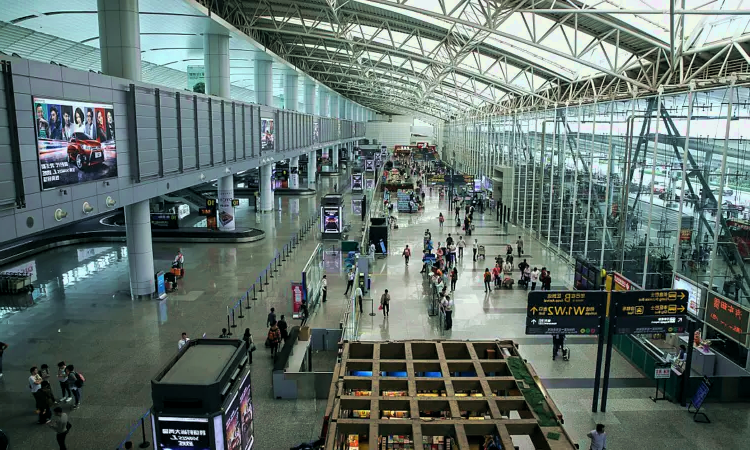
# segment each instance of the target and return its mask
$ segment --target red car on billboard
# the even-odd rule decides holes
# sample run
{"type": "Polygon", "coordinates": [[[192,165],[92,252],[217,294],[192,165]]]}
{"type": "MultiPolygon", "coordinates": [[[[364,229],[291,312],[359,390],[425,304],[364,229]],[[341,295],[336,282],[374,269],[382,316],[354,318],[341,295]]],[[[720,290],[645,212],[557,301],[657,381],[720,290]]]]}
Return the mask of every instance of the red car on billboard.
{"type": "Polygon", "coordinates": [[[67,150],[69,163],[75,164],[79,170],[104,162],[104,152],[99,141],[90,139],[86,134],[79,132],[75,132],[71,138],[68,144],[67,150]]]}

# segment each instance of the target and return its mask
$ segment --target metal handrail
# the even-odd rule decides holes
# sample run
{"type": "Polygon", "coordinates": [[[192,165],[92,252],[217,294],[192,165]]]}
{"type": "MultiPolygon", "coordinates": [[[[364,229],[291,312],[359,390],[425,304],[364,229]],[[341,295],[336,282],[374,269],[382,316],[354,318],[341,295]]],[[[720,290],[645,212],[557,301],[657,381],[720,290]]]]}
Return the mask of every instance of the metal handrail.
{"type": "MultiPolygon", "coordinates": [[[[368,253],[368,247],[365,245],[369,234],[370,222],[370,218],[373,217],[373,210],[372,206],[374,201],[377,196],[378,190],[382,180],[382,177],[377,176],[377,169],[376,172],[376,182],[373,194],[369,202],[369,205],[365,205],[367,209],[364,221],[364,226],[362,238],[360,242],[360,253],[364,255],[368,253]]],[[[382,205],[382,201],[378,202],[382,205]]]]}

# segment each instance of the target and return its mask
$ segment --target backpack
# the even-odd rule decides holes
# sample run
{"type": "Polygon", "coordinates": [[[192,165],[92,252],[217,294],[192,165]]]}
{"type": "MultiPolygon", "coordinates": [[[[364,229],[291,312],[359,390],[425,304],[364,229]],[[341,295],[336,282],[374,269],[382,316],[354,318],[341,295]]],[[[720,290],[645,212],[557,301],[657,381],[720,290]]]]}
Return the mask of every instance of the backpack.
{"type": "Polygon", "coordinates": [[[485,271],[484,277],[484,281],[487,282],[491,281],[491,277],[490,273],[486,272],[485,271]]]}
{"type": "Polygon", "coordinates": [[[74,372],[75,377],[75,381],[74,383],[77,388],[82,388],[85,382],[86,381],[84,376],[78,372],[74,372]]]}

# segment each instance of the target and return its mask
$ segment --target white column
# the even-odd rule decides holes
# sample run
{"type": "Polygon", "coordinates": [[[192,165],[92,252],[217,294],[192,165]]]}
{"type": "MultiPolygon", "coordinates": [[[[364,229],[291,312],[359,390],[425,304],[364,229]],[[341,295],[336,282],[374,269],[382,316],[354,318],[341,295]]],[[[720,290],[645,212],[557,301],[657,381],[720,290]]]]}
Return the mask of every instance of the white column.
{"type": "Polygon", "coordinates": [[[104,74],[136,81],[141,81],[141,60],[139,14],[138,0],[97,0],[97,6],[99,30],[99,39],[102,71],[104,74]]]}
{"type": "Polygon", "coordinates": [[[317,157],[317,151],[313,151],[308,154],[307,178],[308,188],[314,190],[316,181],[317,157]]]}
{"type": "Polygon", "coordinates": [[[298,109],[299,86],[298,85],[299,80],[297,72],[291,72],[291,71],[286,74],[285,81],[285,105],[287,110],[297,111],[298,109]]]}
{"type": "Polygon", "coordinates": [[[256,103],[266,106],[273,106],[273,62],[264,54],[258,54],[254,62],[254,74],[256,98],[256,103]]]}
{"type": "Polygon", "coordinates": [[[330,104],[330,117],[335,118],[339,117],[338,116],[338,97],[339,96],[334,93],[329,94],[330,104]]]}
{"type": "Polygon", "coordinates": [[[230,98],[230,69],[229,46],[229,36],[225,35],[205,33],[204,36],[204,66],[206,94],[217,96],[224,98],[230,98]]]}
{"type": "Polygon", "coordinates": [[[311,82],[306,82],[304,86],[305,90],[304,94],[305,96],[305,113],[313,115],[315,114],[316,90],[316,85],[311,82]]]}
{"type": "Polygon", "coordinates": [[[329,117],[329,94],[326,90],[322,89],[319,92],[319,115],[322,117],[329,117]]]}
{"type": "Polygon", "coordinates": [[[235,231],[234,209],[232,205],[232,201],[234,197],[234,182],[233,175],[228,175],[218,179],[217,188],[217,199],[219,216],[217,221],[219,226],[220,231],[235,231]]]}
{"type": "Polygon", "coordinates": [[[291,157],[289,166],[290,170],[289,187],[291,189],[299,189],[299,156],[291,157]]]}
{"type": "Polygon", "coordinates": [[[330,150],[331,154],[331,161],[335,171],[338,171],[339,161],[339,146],[337,145],[333,145],[330,150]]]}
{"type": "Polygon", "coordinates": [[[274,199],[274,193],[272,189],[272,163],[261,165],[260,170],[260,211],[264,212],[273,211],[274,199]]]}
{"type": "MultiPolygon", "coordinates": [[[[125,207],[125,220],[131,295],[134,299],[140,296],[151,296],[155,290],[155,274],[153,258],[149,199],[125,207]]],[[[173,250],[176,254],[177,247],[173,250]]]]}

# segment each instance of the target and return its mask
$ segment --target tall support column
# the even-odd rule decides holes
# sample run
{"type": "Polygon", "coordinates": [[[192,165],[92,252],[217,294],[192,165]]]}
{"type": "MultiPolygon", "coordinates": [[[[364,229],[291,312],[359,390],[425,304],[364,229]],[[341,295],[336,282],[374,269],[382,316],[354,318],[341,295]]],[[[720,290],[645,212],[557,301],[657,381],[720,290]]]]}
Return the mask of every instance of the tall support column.
{"type": "Polygon", "coordinates": [[[274,193],[272,189],[272,162],[267,164],[261,165],[260,170],[260,211],[263,212],[273,211],[274,199],[274,193]]]}
{"type": "Polygon", "coordinates": [[[330,149],[332,165],[334,166],[334,171],[338,171],[339,161],[339,145],[335,145],[330,148],[330,149]]]}
{"type": "Polygon", "coordinates": [[[285,105],[287,110],[298,111],[299,84],[298,86],[299,80],[297,72],[287,72],[285,79],[285,105]]]}
{"type": "Polygon", "coordinates": [[[150,297],[155,291],[154,271],[149,200],[144,200],[125,207],[125,220],[131,295],[134,298],[145,296],[150,297]]]}
{"type": "Polygon", "coordinates": [[[305,113],[313,115],[316,113],[316,85],[310,82],[306,82],[304,86],[305,90],[304,94],[305,98],[304,97],[305,109],[305,113]]]}
{"type": "Polygon", "coordinates": [[[299,189],[299,156],[291,157],[289,166],[290,170],[289,187],[291,189],[299,189]]]}
{"type": "Polygon", "coordinates": [[[217,188],[217,199],[219,216],[218,221],[219,229],[222,231],[235,231],[234,209],[232,205],[232,201],[234,197],[234,179],[232,174],[218,179],[217,188]]]}
{"type": "MultiPolygon", "coordinates": [[[[104,74],[137,81],[141,80],[141,64],[139,10],[137,0],[97,0],[97,6],[100,35],[100,50],[102,70],[104,74]]],[[[153,258],[149,200],[144,200],[137,203],[125,206],[126,240],[128,256],[131,296],[135,298],[143,296],[150,296],[155,292],[153,258]]]]}
{"type": "Polygon", "coordinates": [[[330,97],[330,116],[333,118],[338,118],[339,116],[339,96],[335,94],[331,94],[330,97]]]}
{"type": "Polygon", "coordinates": [[[229,46],[229,36],[225,35],[205,33],[204,36],[204,67],[206,94],[227,98],[231,98],[230,91],[230,69],[229,46]]]}
{"type": "Polygon", "coordinates": [[[141,81],[141,60],[139,14],[138,0],[97,0],[101,65],[104,74],[137,81],[141,81]]]}
{"type": "Polygon", "coordinates": [[[322,89],[319,92],[319,115],[322,117],[329,117],[329,93],[322,89]]]}
{"type": "Polygon", "coordinates": [[[259,54],[254,61],[254,74],[256,97],[256,102],[261,105],[268,106],[273,106],[273,62],[264,54],[259,54]]]}
{"type": "Polygon", "coordinates": [[[317,151],[313,151],[308,154],[307,182],[309,189],[314,189],[316,182],[317,158],[317,151]]]}

